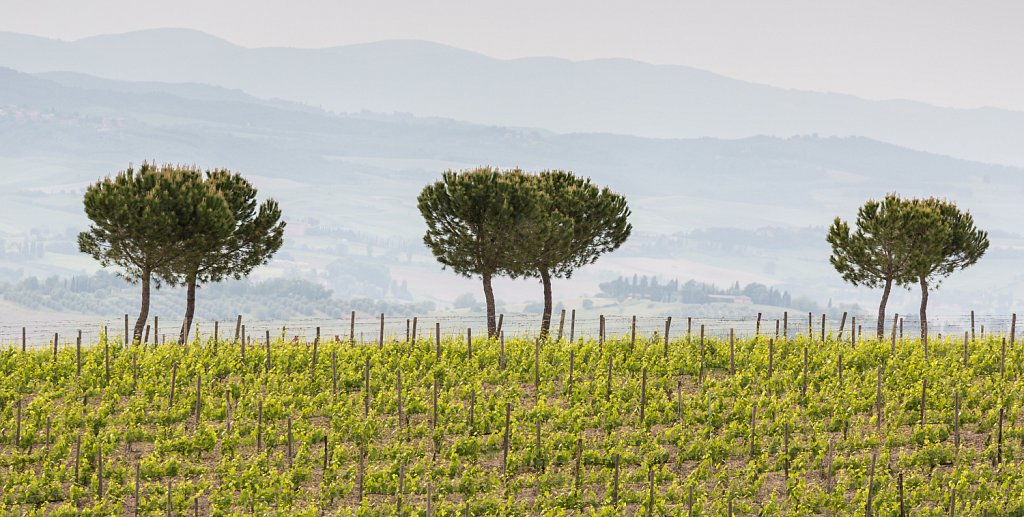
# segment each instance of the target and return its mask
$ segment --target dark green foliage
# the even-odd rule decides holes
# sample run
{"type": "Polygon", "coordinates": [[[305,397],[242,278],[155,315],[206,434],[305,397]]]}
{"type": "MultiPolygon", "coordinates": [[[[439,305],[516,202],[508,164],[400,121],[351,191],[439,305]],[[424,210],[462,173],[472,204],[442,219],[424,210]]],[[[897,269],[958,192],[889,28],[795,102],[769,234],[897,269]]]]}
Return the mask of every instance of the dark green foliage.
{"type": "Polygon", "coordinates": [[[427,226],[423,241],[441,264],[466,277],[480,276],[483,282],[488,322],[488,336],[494,336],[496,329],[494,296],[491,282],[493,277],[500,274],[517,276],[518,272],[508,266],[516,262],[515,254],[527,252],[512,239],[516,236],[517,229],[528,223],[533,204],[528,175],[517,169],[502,171],[488,166],[462,172],[446,171],[440,181],[426,186],[418,196],[418,207],[427,226]]]}
{"type": "Polygon", "coordinates": [[[593,263],[603,254],[616,249],[629,237],[632,227],[628,220],[630,211],[624,197],[606,188],[602,189],[591,183],[590,179],[577,176],[569,171],[549,170],[531,177],[530,187],[533,206],[529,224],[518,227],[515,241],[524,246],[523,252],[513,257],[515,261],[510,268],[521,275],[541,279],[544,291],[544,309],[542,319],[541,336],[546,335],[549,329],[552,307],[551,277],[569,278],[577,268],[593,263]]]}
{"type": "Polygon", "coordinates": [[[117,266],[120,275],[130,282],[142,282],[142,302],[139,317],[134,328],[134,339],[139,340],[148,315],[150,290],[154,275],[159,279],[169,277],[174,270],[176,261],[188,251],[219,235],[229,233],[231,216],[227,202],[216,190],[203,182],[201,173],[195,168],[143,163],[137,170],[133,167],[91,185],[84,196],[84,209],[91,223],[88,231],[80,233],[78,239],[79,249],[95,258],[104,266],[117,266]]]}
{"type": "Polygon", "coordinates": [[[877,338],[884,338],[885,308],[893,285],[906,286],[915,281],[915,268],[914,261],[919,259],[919,242],[927,233],[927,221],[917,216],[917,200],[907,200],[890,193],[882,201],[870,200],[859,209],[856,221],[856,228],[852,230],[849,224],[837,217],[829,230],[827,240],[832,246],[831,264],[848,283],[874,288],[883,287],[883,292],[878,311],[877,326],[877,338]]]}
{"type": "Polygon", "coordinates": [[[227,231],[205,233],[202,239],[196,239],[193,246],[180,255],[164,279],[171,283],[184,284],[187,290],[186,312],[179,338],[182,343],[187,340],[194,314],[196,284],[222,281],[227,278],[240,279],[248,274],[256,267],[266,264],[283,243],[284,222],[280,221],[281,211],[276,201],[270,198],[257,206],[256,196],[257,192],[250,182],[238,174],[225,170],[214,170],[206,173],[204,185],[220,194],[230,210],[230,218],[226,221],[227,231]]]}
{"type": "Polygon", "coordinates": [[[921,289],[920,313],[922,341],[927,344],[927,304],[929,288],[937,288],[943,279],[957,270],[966,268],[977,262],[988,249],[989,243],[987,232],[977,229],[969,212],[961,211],[953,202],[935,198],[915,200],[915,216],[921,228],[925,228],[923,235],[915,244],[915,259],[913,263],[913,273],[921,289]]]}

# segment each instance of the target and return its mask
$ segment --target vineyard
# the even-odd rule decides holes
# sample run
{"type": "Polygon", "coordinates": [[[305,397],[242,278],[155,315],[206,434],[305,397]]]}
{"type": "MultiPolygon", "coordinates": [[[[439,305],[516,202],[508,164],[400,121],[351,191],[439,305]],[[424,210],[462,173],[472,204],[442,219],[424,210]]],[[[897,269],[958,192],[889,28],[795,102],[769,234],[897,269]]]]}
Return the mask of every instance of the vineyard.
{"type": "Polygon", "coordinates": [[[357,344],[345,339],[290,339],[279,334],[227,340],[203,335],[187,345],[123,343],[120,337],[77,346],[9,347],[0,352],[0,514],[220,515],[225,514],[496,515],[576,514],[623,515],[1024,515],[1024,423],[1020,422],[1024,355],[1011,336],[958,334],[929,340],[871,339],[845,334],[711,338],[695,328],[667,340],[664,333],[573,340],[497,339],[431,332],[413,339],[387,338],[381,343],[357,344]]]}

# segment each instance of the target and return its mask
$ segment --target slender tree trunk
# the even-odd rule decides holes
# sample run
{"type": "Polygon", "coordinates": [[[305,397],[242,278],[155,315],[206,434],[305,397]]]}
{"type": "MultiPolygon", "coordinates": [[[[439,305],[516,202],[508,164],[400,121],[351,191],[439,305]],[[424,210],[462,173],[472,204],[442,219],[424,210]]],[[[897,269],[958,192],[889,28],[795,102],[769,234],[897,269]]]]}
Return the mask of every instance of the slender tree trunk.
{"type": "Polygon", "coordinates": [[[927,345],[928,341],[927,305],[928,297],[928,283],[926,278],[922,277],[920,281],[921,291],[921,297],[919,317],[920,317],[921,339],[923,345],[927,345]]]}
{"type": "Polygon", "coordinates": [[[133,341],[137,342],[141,342],[143,330],[148,319],[148,315],[150,306],[151,274],[149,271],[142,271],[142,296],[140,312],[139,316],[135,324],[133,334],[133,341]]]}
{"type": "Polygon", "coordinates": [[[880,342],[885,339],[885,328],[886,310],[887,302],[891,292],[892,282],[892,278],[887,278],[885,283],[881,300],[878,311],[877,328],[876,326],[877,334],[877,338],[880,342]]]}
{"type": "Polygon", "coordinates": [[[188,340],[195,310],[195,299],[197,279],[195,275],[190,275],[187,281],[187,287],[186,308],[182,327],[180,333],[179,344],[184,345],[188,340]]]}
{"type": "Polygon", "coordinates": [[[495,337],[496,331],[496,316],[495,301],[493,291],[491,274],[487,273],[482,275],[484,293],[487,316],[488,338],[495,337]]]}
{"type": "Polygon", "coordinates": [[[544,305],[542,317],[542,324],[540,336],[542,339],[547,337],[550,328],[552,309],[552,298],[551,279],[550,272],[545,269],[541,271],[541,278],[543,286],[544,301],[544,305]]]}

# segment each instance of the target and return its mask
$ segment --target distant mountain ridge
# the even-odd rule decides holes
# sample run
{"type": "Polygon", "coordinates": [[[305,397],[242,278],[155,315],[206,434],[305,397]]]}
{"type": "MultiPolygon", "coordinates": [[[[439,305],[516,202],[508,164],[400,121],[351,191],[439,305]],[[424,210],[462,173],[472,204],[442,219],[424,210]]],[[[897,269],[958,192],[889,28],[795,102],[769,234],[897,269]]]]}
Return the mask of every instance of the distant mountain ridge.
{"type": "Polygon", "coordinates": [[[0,65],[28,72],[77,72],[115,80],[204,84],[242,91],[258,98],[278,98],[342,112],[406,112],[421,116],[450,118],[481,124],[541,128],[558,132],[616,133],[659,138],[740,138],[759,135],[786,136],[811,134],[867,137],[915,149],[991,163],[1024,165],[1024,113],[988,108],[966,110],[935,107],[914,101],[870,101],[842,94],[803,92],[750,83],[683,66],[654,65],[622,59],[575,61],[553,58],[498,59],[434,43],[415,41],[389,41],[321,49],[243,48],[201,32],[179,29],[158,29],[65,42],[11,33],[0,33],[0,65]]]}

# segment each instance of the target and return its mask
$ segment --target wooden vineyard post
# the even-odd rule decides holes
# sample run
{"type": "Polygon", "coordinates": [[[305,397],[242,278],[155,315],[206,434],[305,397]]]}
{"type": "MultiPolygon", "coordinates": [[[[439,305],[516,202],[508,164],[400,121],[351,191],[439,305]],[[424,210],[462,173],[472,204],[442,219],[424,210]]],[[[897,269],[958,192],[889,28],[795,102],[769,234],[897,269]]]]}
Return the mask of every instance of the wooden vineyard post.
{"type": "Polygon", "coordinates": [[[701,324],[699,329],[700,333],[699,338],[699,349],[702,366],[703,365],[705,354],[705,328],[704,324],[701,324]]]}
{"type": "Polygon", "coordinates": [[[663,353],[663,357],[667,358],[668,354],[669,345],[670,339],[669,335],[671,326],[672,317],[670,316],[666,318],[665,324],[664,339],[663,353]]]}
{"type": "Polygon", "coordinates": [[[573,342],[575,337],[575,330],[576,310],[572,308],[571,312],[570,319],[569,342],[573,342]]]}
{"type": "Polygon", "coordinates": [[[269,329],[267,329],[265,337],[265,371],[268,372],[270,371],[272,363],[271,356],[271,341],[269,329]]]}
{"type": "Polygon", "coordinates": [[[605,319],[604,315],[599,315],[599,359],[603,350],[603,346],[605,338],[605,319]]]}
{"type": "Polygon", "coordinates": [[[25,353],[27,348],[27,343],[26,328],[22,326],[21,331],[21,341],[22,345],[21,349],[22,353],[25,353]]]}
{"type": "Polygon", "coordinates": [[[214,333],[213,335],[214,347],[215,352],[217,348],[217,343],[219,340],[219,321],[215,321],[214,324],[214,333]]]}
{"type": "Polygon", "coordinates": [[[129,316],[128,313],[124,314],[124,331],[122,344],[126,345],[130,344],[128,337],[129,331],[129,316]]]}
{"type": "Polygon", "coordinates": [[[413,316],[412,321],[412,325],[411,332],[410,343],[415,343],[417,340],[417,328],[418,318],[413,316]]]}
{"type": "Polygon", "coordinates": [[[102,443],[98,441],[96,450],[97,454],[97,470],[98,492],[97,490],[98,499],[103,500],[103,464],[102,447],[102,443]]]}
{"type": "Polygon", "coordinates": [[[320,338],[320,327],[316,327],[316,336],[313,343],[310,366],[310,383],[313,384],[315,380],[316,367],[318,355],[318,349],[320,338]]]}
{"type": "Polygon", "coordinates": [[[769,356],[767,376],[768,380],[771,380],[773,374],[774,352],[774,340],[770,338],[769,343],[769,356]]]}
{"type": "Polygon", "coordinates": [[[410,343],[411,333],[411,319],[407,318],[406,323],[407,323],[406,328],[406,338],[405,340],[406,344],[410,343]]]}
{"type": "Polygon", "coordinates": [[[1000,373],[1000,379],[1005,379],[1005,369],[1006,347],[1006,341],[1004,337],[1001,342],[1001,352],[999,369],[1000,373]]]}
{"type": "Polygon", "coordinates": [[[240,350],[241,356],[241,360],[244,365],[246,358],[247,339],[246,338],[246,326],[242,324],[241,329],[240,350]]]}
{"type": "Polygon", "coordinates": [[[435,339],[436,357],[436,361],[440,363],[441,357],[441,346],[440,323],[436,321],[435,326],[435,339]]]}
{"type": "Polygon", "coordinates": [[[821,319],[820,332],[821,338],[821,342],[824,343],[826,339],[826,314],[823,313],[821,319]]]}
{"type": "Polygon", "coordinates": [[[762,313],[757,313],[757,314],[755,330],[755,337],[759,337],[760,329],[761,325],[762,313]]]}
{"type": "Polygon", "coordinates": [[[687,344],[690,344],[691,340],[692,332],[692,317],[687,317],[687,333],[686,340],[687,344]]]}
{"type": "Polygon", "coordinates": [[[841,341],[843,332],[847,318],[847,312],[844,311],[842,316],[841,319],[839,328],[837,334],[837,340],[841,341]]]}
{"type": "Polygon", "coordinates": [[[898,493],[899,501],[900,517],[906,517],[905,501],[904,494],[904,490],[903,475],[902,471],[898,473],[897,483],[898,485],[898,493]]]}
{"type": "Polygon", "coordinates": [[[655,478],[653,465],[649,466],[648,474],[649,494],[647,504],[647,514],[649,517],[653,517],[654,501],[655,478]]]}
{"type": "Polygon", "coordinates": [[[155,315],[153,321],[153,330],[154,344],[155,346],[159,344],[159,318],[155,315]]]}
{"type": "Polygon", "coordinates": [[[631,351],[635,346],[636,342],[636,316],[633,314],[631,324],[631,338],[630,347],[631,351]]]}
{"type": "Polygon", "coordinates": [[[997,444],[996,467],[1002,463],[1002,454],[1003,434],[1004,412],[1004,408],[1001,407],[999,410],[998,432],[997,439],[997,444]]]}
{"type": "Polygon", "coordinates": [[[467,354],[468,360],[472,360],[473,353],[472,342],[472,329],[469,327],[467,327],[466,335],[467,347],[467,354]]]}
{"type": "Polygon", "coordinates": [[[236,318],[236,322],[234,340],[235,342],[239,341],[241,335],[242,329],[242,315],[238,314],[236,318]]]}
{"type": "Polygon", "coordinates": [[[646,366],[642,368],[642,385],[641,390],[640,413],[640,423],[641,427],[645,427],[645,410],[646,402],[647,380],[647,370],[646,366]]]}
{"type": "Polygon", "coordinates": [[[788,342],[788,311],[784,311],[783,318],[783,337],[786,342],[788,342]]]}
{"type": "Polygon", "coordinates": [[[1016,321],[1017,317],[1016,313],[1011,314],[1010,336],[1010,343],[1011,349],[1015,342],[1015,333],[1016,321]]]}
{"type": "Polygon", "coordinates": [[[368,415],[371,397],[370,376],[370,358],[366,356],[364,366],[364,380],[363,384],[364,396],[364,418],[368,415]]]}
{"type": "Polygon", "coordinates": [[[873,514],[873,509],[874,487],[873,488],[874,475],[877,459],[877,451],[873,451],[871,464],[870,464],[868,480],[868,487],[867,500],[865,510],[865,517],[871,517],[873,514]]]}
{"type": "Polygon", "coordinates": [[[784,484],[786,484],[786,491],[788,494],[788,485],[790,465],[789,449],[789,422],[784,422],[783,450],[784,484]]]}
{"type": "Polygon", "coordinates": [[[355,325],[356,311],[352,310],[350,316],[350,334],[349,339],[350,345],[355,345],[355,325]]]}
{"type": "Polygon", "coordinates": [[[780,320],[776,319],[775,324],[775,330],[774,339],[778,340],[780,335],[780,320]]]}
{"type": "Polygon", "coordinates": [[[384,313],[381,313],[380,317],[379,334],[379,338],[378,342],[379,348],[382,348],[384,343],[384,337],[385,317],[384,313]]]}
{"type": "Polygon", "coordinates": [[[814,335],[813,328],[813,313],[809,312],[808,315],[808,337],[809,341],[813,342],[814,335]]]}
{"type": "Polygon", "coordinates": [[[895,357],[896,351],[896,342],[897,324],[899,317],[897,313],[894,318],[893,323],[891,334],[891,346],[890,355],[895,357]]]}
{"type": "Polygon", "coordinates": [[[496,333],[500,335],[502,333],[503,325],[503,313],[498,315],[498,320],[496,329],[496,333]]]}
{"type": "Polygon", "coordinates": [[[172,363],[172,369],[171,384],[169,396],[169,400],[168,411],[173,407],[175,395],[176,387],[176,374],[178,367],[177,361],[172,363]]]}
{"type": "Polygon", "coordinates": [[[76,341],[76,365],[77,363],[76,377],[81,377],[82,364],[81,363],[81,345],[82,341],[81,332],[79,329],[78,334],[76,341]]]}
{"type": "Polygon", "coordinates": [[[837,379],[839,384],[842,385],[843,377],[843,355],[841,352],[838,354],[837,369],[837,379]]]}
{"type": "Polygon", "coordinates": [[[150,329],[150,325],[146,324],[145,329],[143,340],[143,346],[144,346],[148,345],[149,341],[150,329]]]}
{"type": "Polygon", "coordinates": [[[904,339],[903,326],[904,319],[900,317],[899,324],[899,332],[901,342],[904,339]]]}
{"type": "Polygon", "coordinates": [[[135,466],[134,483],[134,516],[137,517],[139,514],[139,508],[141,503],[140,496],[140,462],[136,462],[135,466]]]}
{"type": "Polygon", "coordinates": [[[109,341],[104,336],[104,357],[105,379],[105,384],[109,384],[110,373],[110,369],[109,356],[110,358],[109,349],[109,341]]]}
{"type": "Polygon", "coordinates": [[[612,494],[612,505],[617,507],[618,501],[620,470],[620,456],[617,452],[613,454],[613,464],[614,468],[612,494]]]}
{"type": "Polygon", "coordinates": [[[975,341],[975,311],[971,309],[970,313],[971,341],[975,341]]]}
{"type": "Polygon", "coordinates": [[[563,308],[560,313],[559,325],[558,330],[556,341],[562,341],[563,335],[566,313],[567,311],[563,308]]]}
{"type": "Polygon", "coordinates": [[[756,406],[752,406],[751,409],[750,432],[749,441],[749,458],[753,459],[755,454],[756,432],[756,406]]]}
{"type": "Polygon", "coordinates": [[[856,318],[854,315],[851,319],[851,330],[850,328],[851,336],[851,347],[854,347],[856,345],[857,331],[857,327],[856,318]]]}
{"type": "Polygon", "coordinates": [[[81,441],[81,433],[79,433],[76,438],[75,449],[74,474],[74,484],[80,484],[80,479],[79,475],[80,473],[80,463],[81,441]]]}
{"type": "Polygon", "coordinates": [[[577,494],[581,486],[582,470],[582,463],[583,441],[582,437],[577,438],[576,446],[575,465],[575,481],[574,486],[577,494]]]}

